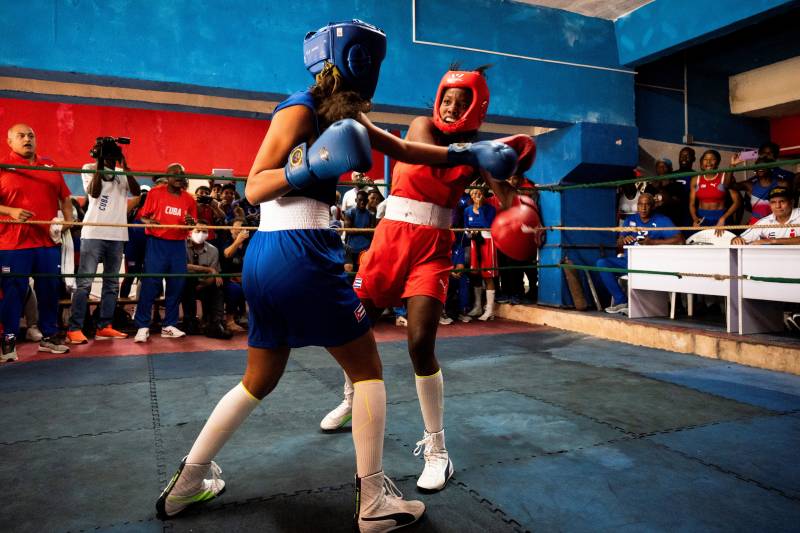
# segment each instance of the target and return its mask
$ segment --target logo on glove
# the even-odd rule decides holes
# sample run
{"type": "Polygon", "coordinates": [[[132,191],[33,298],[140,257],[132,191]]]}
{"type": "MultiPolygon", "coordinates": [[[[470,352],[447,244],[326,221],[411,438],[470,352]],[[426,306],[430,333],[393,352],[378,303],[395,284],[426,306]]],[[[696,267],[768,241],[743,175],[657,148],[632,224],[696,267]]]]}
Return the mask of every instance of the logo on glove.
{"type": "Polygon", "coordinates": [[[303,163],[304,155],[302,146],[296,146],[290,154],[289,161],[290,167],[295,168],[301,166],[303,163]]]}

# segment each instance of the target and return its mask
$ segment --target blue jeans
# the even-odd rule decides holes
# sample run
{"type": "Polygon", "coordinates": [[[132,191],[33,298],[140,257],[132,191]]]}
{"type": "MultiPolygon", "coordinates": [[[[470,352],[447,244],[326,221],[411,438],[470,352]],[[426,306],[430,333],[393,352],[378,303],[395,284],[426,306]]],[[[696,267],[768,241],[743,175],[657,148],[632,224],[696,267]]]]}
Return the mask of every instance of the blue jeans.
{"type": "MultiPolygon", "coordinates": [[[[148,236],[145,259],[144,273],[188,273],[187,262],[186,242],[182,240],[171,240],[148,236]]],[[[134,320],[137,328],[149,327],[151,321],[153,305],[163,278],[153,277],[142,278],[141,288],[134,320]]],[[[164,327],[177,325],[179,316],[179,307],[184,284],[186,280],[184,277],[166,277],[164,327]]]]}
{"type": "MultiPolygon", "coordinates": [[[[54,246],[12,250],[0,250],[0,265],[2,272],[31,274],[29,273],[61,274],[61,246],[54,246]]],[[[28,277],[5,277],[0,277],[0,288],[3,292],[3,296],[0,300],[0,322],[4,325],[4,333],[18,335],[20,319],[29,284],[28,277]]],[[[57,318],[60,277],[55,276],[35,277],[34,284],[38,302],[39,326],[44,336],[52,336],[58,332],[57,318]]]]}
{"type": "MultiPolygon", "coordinates": [[[[611,272],[598,272],[599,276],[607,291],[612,295],[615,305],[628,302],[627,297],[622,291],[618,282],[618,278],[623,274],[611,272]]],[[[601,258],[596,261],[596,266],[604,268],[628,268],[627,256],[621,257],[601,258]]]]}
{"type": "MultiPolygon", "coordinates": [[[[82,239],[80,259],[78,274],[96,274],[98,265],[101,261],[104,266],[104,273],[112,273],[117,274],[119,271],[125,242],[108,240],[92,239],[82,239]]],[[[88,299],[94,277],[79,277],[76,281],[77,287],[72,299],[72,310],[69,322],[69,331],[75,331],[82,329],[86,313],[88,299]]],[[[119,288],[119,278],[113,277],[103,277],[100,310],[100,317],[97,325],[99,329],[109,326],[113,319],[119,288]]]]}

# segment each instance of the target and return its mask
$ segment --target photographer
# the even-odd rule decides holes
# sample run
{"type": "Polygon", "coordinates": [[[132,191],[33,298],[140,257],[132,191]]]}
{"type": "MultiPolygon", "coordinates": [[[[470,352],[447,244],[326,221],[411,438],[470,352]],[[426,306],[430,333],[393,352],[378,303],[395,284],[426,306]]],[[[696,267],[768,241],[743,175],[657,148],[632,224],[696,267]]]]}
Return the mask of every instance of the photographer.
{"type": "MultiPolygon", "coordinates": [[[[225,218],[225,214],[220,207],[218,201],[211,196],[211,190],[208,186],[200,185],[195,191],[195,195],[197,206],[198,219],[208,221],[212,225],[217,225],[222,224],[225,218]]],[[[212,229],[208,229],[208,240],[213,243],[216,238],[216,232],[212,229]]]]}
{"type": "MultiPolygon", "coordinates": [[[[129,192],[136,197],[140,194],[140,186],[132,175],[104,173],[105,168],[129,172],[128,164],[119,144],[129,144],[130,140],[126,138],[98,137],[89,154],[97,161],[83,165],[83,185],[87,195],[88,207],[83,220],[89,222],[123,224],[127,223],[127,197],[129,192]]],[[[123,251],[128,238],[128,231],[126,227],[88,226],[82,229],[78,274],[95,274],[99,263],[103,263],[105,273],[114,274],[119,272],[123,251]]],[[[126,338],[126,334],[113,329],[112,322],[119,292],[119,279],[114,277],[103,277],[99,319],[95,340],[126,338]]],[[[79,277],[76,281],[77,286],[72,298],[72,308],[66,340],[71,344],[84,344],[88,341],[82,330],[87,309],[87,302],[94,277],[79,277]]]]}

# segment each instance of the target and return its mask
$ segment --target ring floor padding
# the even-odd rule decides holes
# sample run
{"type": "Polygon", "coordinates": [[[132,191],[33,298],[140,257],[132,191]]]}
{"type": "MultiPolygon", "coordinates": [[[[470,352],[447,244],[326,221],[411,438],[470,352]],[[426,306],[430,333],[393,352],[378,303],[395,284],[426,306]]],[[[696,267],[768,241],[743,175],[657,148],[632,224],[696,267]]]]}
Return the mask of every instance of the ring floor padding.
{"type": "MultiPolygon", "coordinates": [[[[444,372],[446,440],[456,474],[444,492],[420,495],[414,486],[423,461],[411,454],[422,433],[422,421],[402,328],[382,324],[377,330],[388,399],[384,467],[406,496],[426,502],[427,515],[408,532],[565,531],[791,531],[800,523],[800,463],[795,459],[800,435],[800,377],[757,369],[721,361],[622,344],[573,333],[499,320],[493,323],[441,327],[436,351],[444,372]]],[[[154,502],[220,397],[238,382],[245,364],[244,335],[227,343],[209,344],[200,336],[178,342],[156,339],[145,347],[128,341],[80,346],[61,359],[25,354],[33,345],[21,345],[22,362],[0,365],[0,478],[5,496],[0,515],[3,532],[65,531],[140,532],[352,531],[354,458],[350,432],[324,434],[317,429],[321,417],[341,400],[342,372],[327,352],[316,347],[296,350],[276,391],[267,397],[217,457],[228,489],[218,498],[163,524],[155,518],[154,502]]]]}

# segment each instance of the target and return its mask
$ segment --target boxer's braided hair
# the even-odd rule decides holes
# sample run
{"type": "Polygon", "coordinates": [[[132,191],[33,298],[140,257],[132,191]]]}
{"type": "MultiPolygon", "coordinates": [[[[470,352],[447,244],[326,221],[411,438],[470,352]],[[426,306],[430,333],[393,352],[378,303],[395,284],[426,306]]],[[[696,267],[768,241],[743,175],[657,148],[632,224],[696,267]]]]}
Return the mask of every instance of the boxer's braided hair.
{"type": "Polygon", "coordinates": [[[320,128],[324,130],[333,123],[344,118],[351,118],[356,119],[360,113],[368,113],[371,109],[371,102],[363,99],[357,92],[345,88],[340,71],[333,65],[327,62],[322,71],[316,75],[316,82],[310,90],[315,103],[320,121],[320,128]]]}

